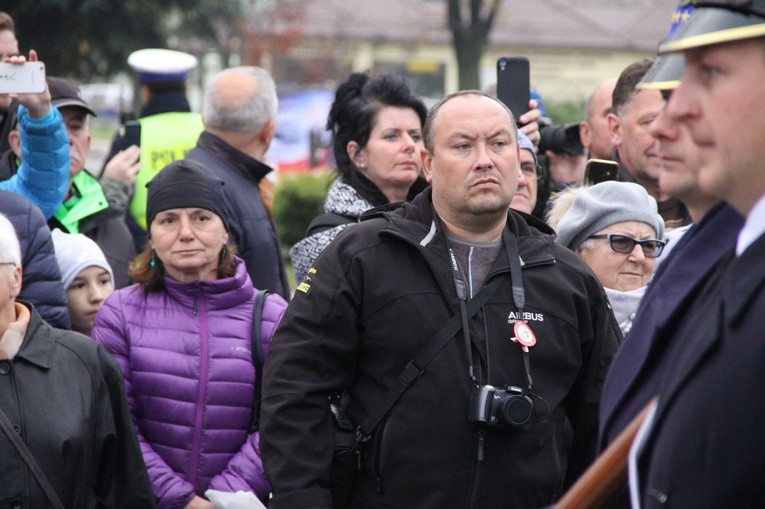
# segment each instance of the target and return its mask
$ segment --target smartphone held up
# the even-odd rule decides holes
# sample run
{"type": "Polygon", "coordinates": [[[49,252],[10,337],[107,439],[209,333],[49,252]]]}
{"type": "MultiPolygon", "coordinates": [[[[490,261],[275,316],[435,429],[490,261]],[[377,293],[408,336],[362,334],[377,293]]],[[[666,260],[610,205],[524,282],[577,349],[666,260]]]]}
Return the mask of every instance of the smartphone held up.
{"type": "Polygon", "coordinates": [[[529,111],[530,91],[530,67],[528,58],[517,56],[500,57],[497,61],[497,98],[505,104],[511,111],[516,119],[516,124],[518,117],[529,111]]]}
{"type": "Polygon", "coordinates": [[[589,159],[586,164],[584,179],[585,186],[591,186],[603,182],[611,180],[618,180],[618,173],[619,167],[617,162],[608,160],[598,159],[589,159]]]}
{"type": "Polygon", "coordinates": [[[45,89],[45,66],[43,62],[34,61],[21,64],[15,64],[0,62],[0,94],[19,93],[42,93],[45,89]]]}

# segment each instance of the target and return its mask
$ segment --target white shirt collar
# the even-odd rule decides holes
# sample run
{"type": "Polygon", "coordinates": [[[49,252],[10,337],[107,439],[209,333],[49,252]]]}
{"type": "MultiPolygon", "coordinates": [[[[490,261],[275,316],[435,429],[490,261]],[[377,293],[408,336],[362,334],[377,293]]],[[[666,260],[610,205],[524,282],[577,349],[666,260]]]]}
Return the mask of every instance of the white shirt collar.
{"type": "Polygon", "coordinates": [[[758,201],[747,216],[745,223],[738,237],[736,249],[736,255],[739,256],[756,240],[765,233],[765,194],[758,201]]]}

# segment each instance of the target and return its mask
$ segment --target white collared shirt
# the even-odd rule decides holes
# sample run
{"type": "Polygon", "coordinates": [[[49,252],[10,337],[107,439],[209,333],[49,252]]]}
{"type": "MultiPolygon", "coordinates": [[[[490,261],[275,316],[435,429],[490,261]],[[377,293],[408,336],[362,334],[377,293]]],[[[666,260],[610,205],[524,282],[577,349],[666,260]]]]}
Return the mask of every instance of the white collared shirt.
{"type": "Polygon", "coordinates": [[[756,240],[765,233],[765,194],[758,201],[747,216],[745,223],[738,237],[736,249],[736,255],[739,256],[756,240]]]}

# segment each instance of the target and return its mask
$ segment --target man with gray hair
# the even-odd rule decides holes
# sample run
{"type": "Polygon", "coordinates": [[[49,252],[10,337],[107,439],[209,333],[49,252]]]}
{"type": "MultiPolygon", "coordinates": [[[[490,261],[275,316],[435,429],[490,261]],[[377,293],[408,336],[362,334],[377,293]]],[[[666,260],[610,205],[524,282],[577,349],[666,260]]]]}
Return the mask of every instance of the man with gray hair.
{"type": "Polygon", "coordinates": [[[274,170],[262,162],[274,134],[278,101],[274,82],[268,72],[258,67],[235,67],[220,72],[206,89],[202,114],[205,129],[198,139],[197,146],[186,155],[186,159],[198,162],[215,172],[225,183],[224,192],[229,202],[231,232],[238,248],[238,255],[245,261],[248,272],[256,288],[269,290],[289,300],[289,287],[281,247],[267,204],[269,200],[260,190],[270,190],[267,175],[274,170]]]}
{"type": "Polygon", "coordinates": [[[103,347],[86,336],[73,331],[55,329],[43,320],[34,305],[17,299],[22,285],[24,269],[20,243],[11,221],[0,212],[0,365],[0,469],[3,473],[0,494],[3,506],[26,507],[68,507],[153,508],[156,503],[130,415],[124,381],[119,365],[103,347]]]}

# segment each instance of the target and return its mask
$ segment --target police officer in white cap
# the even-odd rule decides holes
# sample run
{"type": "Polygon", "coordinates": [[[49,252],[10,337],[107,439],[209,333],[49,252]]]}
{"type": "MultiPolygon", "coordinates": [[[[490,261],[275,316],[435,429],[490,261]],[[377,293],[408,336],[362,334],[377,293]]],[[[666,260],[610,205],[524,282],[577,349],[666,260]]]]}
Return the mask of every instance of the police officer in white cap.
{"type": "Polygon", "coordinates": [[[128,58],[128,64],[136,72],[143,104],[139,120],[126,123],[115,137],[110,151],[105,160],[103,177],[120,180],[129,183],[131,196],[129,220],[137,249],[142,249],[146,239],[145,209],[146,201],[146,185],[160,169],[174,160],[182,159],[187,151],[194,147],[203,127],[201,114],[192,112],[186,93],[186,82],[189,72],[197,66],[197,58],[190,54],[168,49],[152,48],[135,51],[128,58]],[[116,155],[124,157],[140,157],[141,166],[133,183],[131,175],[110,175],[105,165],[116,155]],[[140,146],[140,156],[137,150],[132,145],[140,146]]]}

